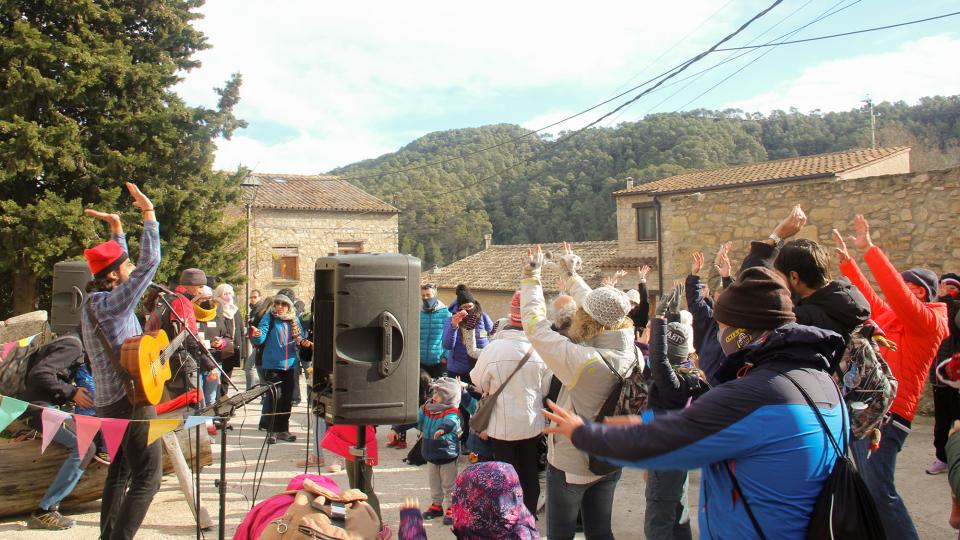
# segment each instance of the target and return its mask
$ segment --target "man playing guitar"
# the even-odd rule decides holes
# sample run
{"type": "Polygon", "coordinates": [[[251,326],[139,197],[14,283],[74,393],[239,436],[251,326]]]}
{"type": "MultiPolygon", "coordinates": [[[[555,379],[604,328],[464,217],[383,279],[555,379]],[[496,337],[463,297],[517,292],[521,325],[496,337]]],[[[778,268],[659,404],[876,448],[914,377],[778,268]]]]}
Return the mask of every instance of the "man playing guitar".
{"type": "MultiPolygon", "coordinates": [[[[128,418],[134,420],[147,420],[157,418],[154,406],[133,406],[127,394],[128,375],[120,368],[119,357],[124,340],[141,334],[142,330],[135,311],[141,298],[147,290],[161,261],[159,227],[151,201],[131,182],[126,187],[143,216],[143,231],[141,236],[139,258],[136,266],[129,260],[126,242],[119,215],[87,209],[84,214],[105,221],[111,228],[111,239],[83,252],[94,278],[87,286],[89,297],[82,311],[82,326],[85,349],[89,356],[96,386],[95,403],[98,416],[106,418],[128,418]]],[[[101,538],[105,540],[132,539],[136,534],[161,483],[162,471],[161,447],[156,444],[146,446],[149,422],[130,422],[122,442],[109,468],[103,494],[100,521],[101,538]]]]}

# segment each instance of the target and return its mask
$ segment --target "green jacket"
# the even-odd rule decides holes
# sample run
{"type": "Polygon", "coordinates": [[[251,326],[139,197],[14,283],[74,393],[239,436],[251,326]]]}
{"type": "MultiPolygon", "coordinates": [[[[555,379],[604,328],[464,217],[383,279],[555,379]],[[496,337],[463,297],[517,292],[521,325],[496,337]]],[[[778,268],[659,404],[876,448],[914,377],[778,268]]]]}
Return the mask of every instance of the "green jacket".
{"type": "Polygon", "coordinates": [[[960,432],[950,435],[946,445],[947,462],[949,467],[948,472],[948,481],[955,496],[960,500],[960,432]]]}

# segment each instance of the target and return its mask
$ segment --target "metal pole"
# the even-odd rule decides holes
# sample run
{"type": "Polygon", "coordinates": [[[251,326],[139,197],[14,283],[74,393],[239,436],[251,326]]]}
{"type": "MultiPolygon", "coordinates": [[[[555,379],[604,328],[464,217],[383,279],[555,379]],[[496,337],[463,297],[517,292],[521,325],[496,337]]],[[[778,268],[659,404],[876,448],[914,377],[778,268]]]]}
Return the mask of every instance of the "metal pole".
{"type": "Polygon", "coordinates": [[[246,293],[245,300],[248,305],[248,307],[250,303],[251,279],[251,268],[250,264],[251,252],[251,237],[250,233],[251,229],[252,205],[247,202],[246,207],[247,226],[246,224],[246,251],[246,293]]]}

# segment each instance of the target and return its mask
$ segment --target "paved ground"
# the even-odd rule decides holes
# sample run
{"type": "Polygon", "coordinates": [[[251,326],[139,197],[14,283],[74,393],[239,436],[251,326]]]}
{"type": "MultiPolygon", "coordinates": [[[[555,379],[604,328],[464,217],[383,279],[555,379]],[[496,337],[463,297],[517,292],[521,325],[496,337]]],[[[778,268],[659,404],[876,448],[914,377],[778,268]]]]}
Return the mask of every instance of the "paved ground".
{"type": "MultiPolygon", "coordinates": [[[[920,418],[901,455],[898,467],[897,482],[923,539],[958,538],[946,523],[950,508],[950,495],[945,475],[930,476],[923,473],[932,457],[932,419],[920,418]]],[[[227,534],[230,538],[251,504],[254,484],[254,471],[263,442],[263,433],[256,430],[258,407],[247,408],[248,417],[235,419],[236,430],[229,432],[227,456],[227,475],[229,487],[226,512],[227,534]]],[[[419,497],[422,502],[430,498],[424,470],[406,465],[401,460],[407,452],[385,448],[385,429],[378,430],[381,452],[381,463],[375,470],[375,480],[386,522],[396,528],[400,502],[406,497],[419,497]]],[[[166,476],[138,537],[142,539],[191,538],[196,535],[192,517],[173,476],[166,476]]],[[[306,448],[306,408],[295,409],[292,424],[300,439],[295,443],[281,443],[271,447],[261,462],[265,465],[257,501],[283,490],[289,478],[298,473],[294,463],[305,456],[306,448]]],[[[75,529],[59,532],[26,530],[26,518],[0,520],[0,538],[57,540],[62,539],[95,539],[98,533],[99,501],[65,512],[79,523],[75,529]]],[[[614,531],[618,538],[629,539],[642,538],[643,507],[643,471],[627,470],[619,484],[615,506],[614,531]]],[[[201,476],[201,497],[216,522],[218,501],[214,480],[218,477],[219,445],[214,445],[215,466],[205,468],[201,476]]],[[[427,525],[430,538],[453,538],[452,534],[439,523],[427,525]]],[[[346,475],[342,472],[331,476],[342,486],[347,486],[346,475]]],[[[215,528],[204,533],[205,538],[218,538],[215,528]]],[[[696,507],[698,494],[693,490],[691,504],[696,507]]],[[[693,473],[693,485],[698,481],[698,473],[693,473]]]]}

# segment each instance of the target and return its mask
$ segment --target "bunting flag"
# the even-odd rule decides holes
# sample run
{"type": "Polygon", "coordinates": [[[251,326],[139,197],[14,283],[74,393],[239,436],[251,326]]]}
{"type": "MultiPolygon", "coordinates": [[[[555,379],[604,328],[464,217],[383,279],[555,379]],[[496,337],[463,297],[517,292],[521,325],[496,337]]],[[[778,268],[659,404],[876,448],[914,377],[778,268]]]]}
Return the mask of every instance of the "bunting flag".
{"type": "Polygon", "coordinates": [[[42,412],[41,418],[42,422],[42,435],[41,454],[43,454],[58,431],[65,420],[69,418],[71,414],[49,407],[45,407],[42,412]]]}
{"type": "Polygon", "coordinates": [[[125,432],[129,423],[128,419],[102,418],[100,427],[107,447],[108,454],[113,461],[122,441],[125,432]]]}
{"type": "Polygon", "coordinates": [[[147,441],[147,447],[165,434],[175,429],[179,426],[181,419],[156,419],[149,421],[149,427],[147,441]]]}
{"type": "Polygon", "coordinates": [[[188,416],[184,424],[183,429],[186,430],[197,426],[206,423],[206,422],[215,420],[216,417],[212,416],[188,416]]]}
{"type": "Polygon", "coordinates": [[[0,404],[0,431],[6,428],[26,410],[28,403],[8,396],[3,396],[2,401],[0,404]]]}
{"type": "Polygon", "coordinates": [[[15,348],[17,344],[15,341],[11,341],[4,344],[2,354],[0,356],[3,360],[7,359],[9,352],[15,348]]]}
{"type": "Polygon", "coordinates": [[[95,436],[101,427],[102,419],[98,417],[75,414],[74,419],[76,424],[78,456],[82,459],[91,445],[95,436]]]}

